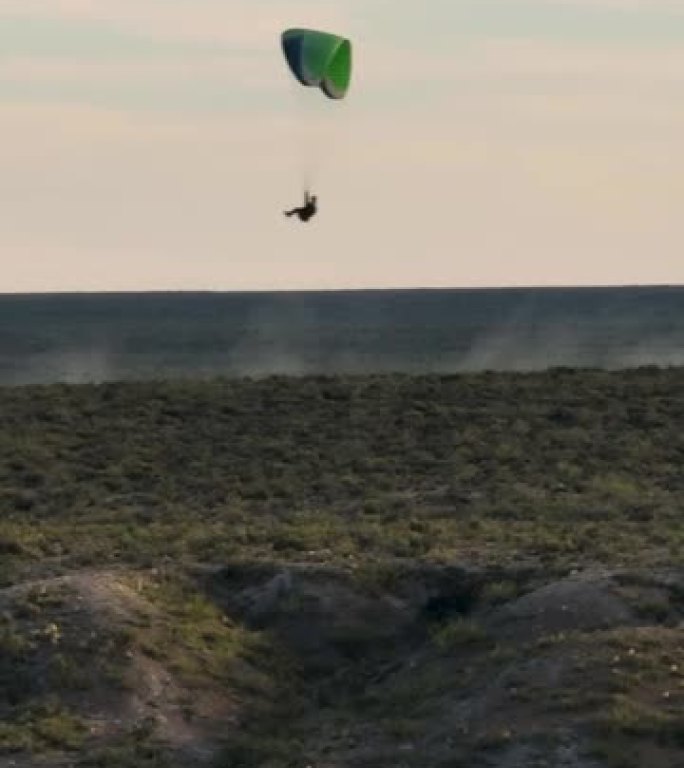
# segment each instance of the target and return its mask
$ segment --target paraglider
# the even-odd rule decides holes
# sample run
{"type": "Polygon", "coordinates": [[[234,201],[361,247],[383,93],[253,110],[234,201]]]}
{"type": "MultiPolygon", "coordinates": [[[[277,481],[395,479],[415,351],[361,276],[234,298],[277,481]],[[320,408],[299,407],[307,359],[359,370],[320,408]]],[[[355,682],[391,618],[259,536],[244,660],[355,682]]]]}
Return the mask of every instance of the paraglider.
{"type": "Polygon", "coordinates": [[[289,211],[284,212],[285,216],[290,217],[296,214],[302,222],[306,222],[316,214],[317,210],[317,200],[316,196],[311,196],[306,189],[304,196],[304,206],[295,208],[289,211]]]}
{"type": "MultiPolygon", "coordinates": [[[[352,67],[352,51],[351,42],[346,38],[333,34],[316,30],[293,28],[282,33],[281,42],[283,53],[292,74],[301,85],[309,87],[318,87],[328,99],[339,100],[345,97],[350,86],[352,67]]],[[[317,212],[317,198],[305,189],[304,205],[284,212],[287,217],[295,215],[303,222],[308,222],[317,212]]]]}

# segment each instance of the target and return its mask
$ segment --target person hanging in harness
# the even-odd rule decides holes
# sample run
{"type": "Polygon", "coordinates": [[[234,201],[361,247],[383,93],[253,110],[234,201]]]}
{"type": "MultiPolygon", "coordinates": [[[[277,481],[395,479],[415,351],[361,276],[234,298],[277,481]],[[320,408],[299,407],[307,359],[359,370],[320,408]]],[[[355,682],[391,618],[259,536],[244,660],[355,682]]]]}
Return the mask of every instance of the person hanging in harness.
{"type": "Polygon", "coordinates": [[[307,189],[304,198],[304,205],[300,207],[296,207],[289,211],[284,211],[284,215],[288,217],[295,215],[297,215],[302,222],[308,222],[317,212],[317,200],[316,196],[310,195],[307,189]]]}

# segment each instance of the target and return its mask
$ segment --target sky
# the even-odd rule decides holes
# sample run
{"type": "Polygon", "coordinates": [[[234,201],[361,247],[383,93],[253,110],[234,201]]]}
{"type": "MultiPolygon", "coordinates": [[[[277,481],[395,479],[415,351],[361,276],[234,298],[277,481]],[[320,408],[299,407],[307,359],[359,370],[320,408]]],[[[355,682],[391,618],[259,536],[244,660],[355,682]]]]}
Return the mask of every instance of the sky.
{"type": "Polygon", "coordinates": [[[684,0],[115,0],[0,0],[0,292],[67,291],[228,290],[565,285],[684,284],[684,0]],[[354,73],[348,97],[339,103],[294,83],[282,56],[278,37],[288,27],[316,27],[349,36],[354,47],[354,73]],[[298,203],[306,182],[319,194],[320,214],[306,225],[281,213],[298,203]]]}

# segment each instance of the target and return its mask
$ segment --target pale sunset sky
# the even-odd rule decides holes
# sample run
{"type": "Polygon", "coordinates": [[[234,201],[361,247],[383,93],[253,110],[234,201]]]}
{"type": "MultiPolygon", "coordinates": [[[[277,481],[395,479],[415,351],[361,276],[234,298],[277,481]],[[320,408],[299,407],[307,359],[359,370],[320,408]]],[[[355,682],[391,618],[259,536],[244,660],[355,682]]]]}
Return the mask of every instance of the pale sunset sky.
{"type": "Polygon", "coordinates": [[[0,0],[0,292],[30,291],[298,289],[684,283],[684,0],[0,0]],[[280,52],[280,31],[293,26],[320,28],[349,36],[354,46],[354,74],[347,100],[338,103],[294,83],[280,52]],[[320,196],[320,214],[307,225],[281,214],[299,201],[304,177],[320,196]]]}

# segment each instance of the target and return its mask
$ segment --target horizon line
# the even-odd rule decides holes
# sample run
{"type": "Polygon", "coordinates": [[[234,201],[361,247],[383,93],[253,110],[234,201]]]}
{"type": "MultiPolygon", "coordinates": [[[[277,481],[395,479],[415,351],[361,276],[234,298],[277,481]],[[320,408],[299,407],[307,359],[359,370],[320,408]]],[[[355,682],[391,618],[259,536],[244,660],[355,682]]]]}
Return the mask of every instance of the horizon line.
{"type": "Polygon", "coordinates": [[[653,289],[657,290],[670,289],[684,289],[684,283],[598,283],[594,284],[537,284],[515,285],[451,286],[411,286],[316,288],[265,288],[223,289],[201,288],[178,289],[170,288],[140,289],[62,290],[20,291],[0,291],[0,298],[13,297],[66,296],[164,295],[197,295],[208,294],[212,295],[287,294],[360,293],[405,292],[455,292],[528,291],[533,290],[540,291],[577,290],[575,291],[653,289]]]}

